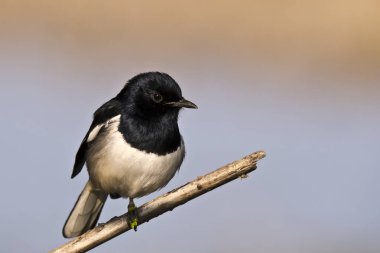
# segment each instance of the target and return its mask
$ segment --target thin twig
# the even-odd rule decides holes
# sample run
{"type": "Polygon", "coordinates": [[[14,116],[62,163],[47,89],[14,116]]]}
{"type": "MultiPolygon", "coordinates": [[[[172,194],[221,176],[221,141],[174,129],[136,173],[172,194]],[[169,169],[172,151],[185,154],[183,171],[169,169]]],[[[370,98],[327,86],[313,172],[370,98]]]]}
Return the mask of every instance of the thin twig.
{"type": "MultiPolygon", "coordinates": [[[[258,151],[232,163],[226,165],[210,173],[200,177],[182,186],[160,196],[138,208],[139,225],[140,225],[158,216],[203,194],[216,188],[237,178],[245,178],[247,174],[255,170],[257,161],[265,157],[265,151],[258,151]]],[[[127,219],[127,215],[124,214],[111,220],[106,223],[100,225],[80,236],[51,251],[55,253],[62,252],[85,252],[129,230],[127,219]]]]}

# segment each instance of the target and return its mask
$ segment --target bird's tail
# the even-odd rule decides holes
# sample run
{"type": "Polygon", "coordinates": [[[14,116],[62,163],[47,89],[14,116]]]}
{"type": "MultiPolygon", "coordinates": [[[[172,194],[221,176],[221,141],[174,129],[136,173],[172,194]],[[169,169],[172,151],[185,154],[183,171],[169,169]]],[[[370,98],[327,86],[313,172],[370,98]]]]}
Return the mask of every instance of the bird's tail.
{"type": "Polygon", "coordinates": [[[103,207],[108,195],[100,190],[95,188],[90,181],[88,181],[80,195],[69,216],[63,228],[63,235],[65,238],[69,238],[78,236],[93,228],[96,224],[98,220],[103,207]]]}

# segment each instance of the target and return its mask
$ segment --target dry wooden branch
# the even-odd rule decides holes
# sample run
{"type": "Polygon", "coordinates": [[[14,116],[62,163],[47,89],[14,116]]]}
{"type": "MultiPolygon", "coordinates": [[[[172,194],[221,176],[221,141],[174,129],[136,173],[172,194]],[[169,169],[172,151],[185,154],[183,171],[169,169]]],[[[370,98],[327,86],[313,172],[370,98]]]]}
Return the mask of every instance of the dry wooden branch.
{"type": "MultiPolygon", "coordinates": [[[[257,161],[265,157],[265,151],[258,151],[232,163],[226,165],[206,175],[200,177],[180,187],[160,196],[138,208],[139,225],[140,225],[160,215],[199,196],[239,177],[244,178],[249,173],[256,169],[256,165],[257,161]]],[[[83,252],[91,249],[111,239],[116,236],[129,230],[127,219],[127,214],[122,215],[114,218],[104,224],[99,225],[93,229],[61,246],[49,252],[83,252]]]]}

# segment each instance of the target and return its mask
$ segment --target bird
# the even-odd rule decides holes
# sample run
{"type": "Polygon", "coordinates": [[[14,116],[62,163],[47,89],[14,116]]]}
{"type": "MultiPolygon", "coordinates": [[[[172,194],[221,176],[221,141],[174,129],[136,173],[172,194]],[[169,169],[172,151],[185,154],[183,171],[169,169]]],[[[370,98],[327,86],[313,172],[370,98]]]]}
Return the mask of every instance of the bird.
{"type": "Polygon", "coordinates": [[[180,133],[178,123],[179,111],[183,108],[199,108],[194,103],[184,98],[180,87],[174,79],[166,73],[158,72],[145,72],[132,77],[115,97],[102,105],[94,112],[92,124],[82,141],[76,155],[71,178],[77,177],[86,163],[89,178],[84,188],[78,198],[64,225],[62,232],[65,238],[77,237],[96,226],[103,207],[109,195],[111,199],[124,198],[129,199],[128,210],[128,225],[136,231],[138,225],[137,212],[133,199],[145,196],[162,188],[171,180],[179,169],[185,157],[185,150],[184,141],[180,133]]]}

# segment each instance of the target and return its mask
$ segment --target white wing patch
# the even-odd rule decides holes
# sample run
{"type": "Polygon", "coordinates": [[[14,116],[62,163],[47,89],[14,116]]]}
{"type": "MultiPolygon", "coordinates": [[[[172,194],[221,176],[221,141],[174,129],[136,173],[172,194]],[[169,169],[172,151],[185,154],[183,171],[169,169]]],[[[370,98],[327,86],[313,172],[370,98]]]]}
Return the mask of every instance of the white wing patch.
{"type": "Polygon", "coordinates": [[[114,122],[116,120],[120,118],[120,115],[117,116],[112,118],[104,123],[98,125],[90,132],[86,141],[88,143],[94,140],[97,136],[102,127],[108,127],[109,124],[114,122]]]}
{"type": "Polygon", "coordinates": [[[86,141],[87,143],[93,141],[96,137],[98,134],[100,130],[104,125],[104,123],[102,124],[100,124],[95,127],[90,133],[88,136],[87,140],[86,141]]]}

